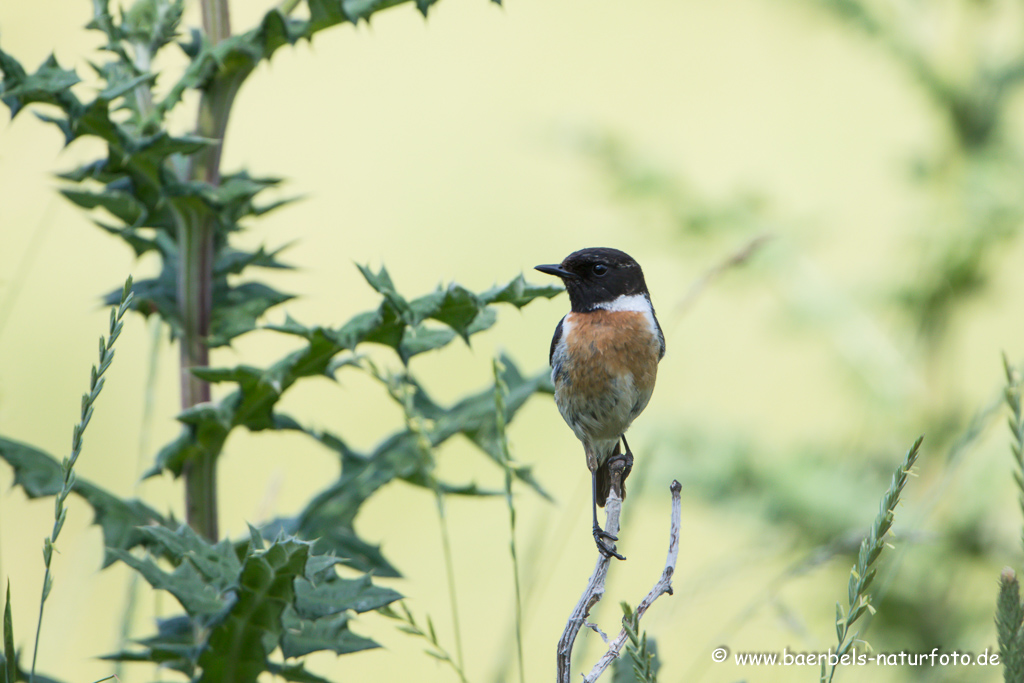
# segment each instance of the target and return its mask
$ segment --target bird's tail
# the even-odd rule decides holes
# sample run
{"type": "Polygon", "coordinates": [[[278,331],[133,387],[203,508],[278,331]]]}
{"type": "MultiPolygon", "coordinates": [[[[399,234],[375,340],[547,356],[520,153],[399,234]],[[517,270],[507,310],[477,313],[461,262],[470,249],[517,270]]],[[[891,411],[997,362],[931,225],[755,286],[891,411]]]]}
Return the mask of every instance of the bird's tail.
{"type": "MultiPolygon", "coordinates": [[[[620,443],[616,441],[613,452],[600,463],[595,471],[596,483],[596,501],[598,506],[604,507],[611,489],[611,474],[609,464],[610,461],[621,454],[620,447],[620,443]]],[[[625,481],[622,481],[622,500],[626,497],[625,481]]]]}

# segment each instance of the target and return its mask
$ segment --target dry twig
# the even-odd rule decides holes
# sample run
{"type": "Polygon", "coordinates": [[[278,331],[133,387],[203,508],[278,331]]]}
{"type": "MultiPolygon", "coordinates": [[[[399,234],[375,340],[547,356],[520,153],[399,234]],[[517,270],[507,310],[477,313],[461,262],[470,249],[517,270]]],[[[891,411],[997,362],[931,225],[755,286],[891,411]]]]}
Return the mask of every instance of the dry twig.
{"type": "Polygon", "coordinates": [[[755,236],[737,250],[728,255],[725,259],[706,271],[692,283],[686,294],[676,305],[671,314],[670,327],[679,321],[696,303],[707,287],[728,270],[745,264],[769,241],[775,236],[771,233],[765,232],[755,236]]]}
{"type": "MultiPolygon", "coordinates": [[[[610,559],[599,554],[597,563],[585,590],[568,620],[558,645],[557,656],[557,683],[569,683],[571,654],[576,635],[585,624],[591,609],[603,597],[610,559]]],[[[664,593],[672,594],[671,580],[675,570],[679,546],[681,506],[680,497],[681,485],[674,480],[670,488],[672,495],[672,506],[669,547],[666,564],[659,580],[637,608],[637,619],[641,618],[654,601],[664,593]]],[[[612,482],[611,491],[606,505],[607,515],[605,530],[614,535],[618,534],[621,505],[622,465],[613,463],[611,475],[612,482]]],[[[584,678],[585,683],[593,683],[620,654],[628,635],[623,628],[617,638],[610,643],[607,651],[584,678]]]]}

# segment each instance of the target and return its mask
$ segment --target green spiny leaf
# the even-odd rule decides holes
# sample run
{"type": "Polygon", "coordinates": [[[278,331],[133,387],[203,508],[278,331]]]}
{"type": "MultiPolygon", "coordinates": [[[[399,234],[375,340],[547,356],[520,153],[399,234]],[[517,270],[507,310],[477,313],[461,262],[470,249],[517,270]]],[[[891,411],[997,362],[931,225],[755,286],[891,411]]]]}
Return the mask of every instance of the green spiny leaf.
{"type": "Polygon", "coordinates": [[[292,681],[296,683],[331,683],[329,680],[316,675],[306,670],[303,663],[292,664],[272,662],[267,662],[266,670],[273,674],[282,678],[287,681],[292,681]]]}
{"type": "MultiPolygon", "coordinates": [[[[83,499],[94,509],[94,522],[102,528],[106,552],[103,566],[109,565],[116,558],[109,552],[113,549],[127,550],[147,543],[146,537],[139,528],[155,524],[163,526],[169,524],[162,516],[138,500],[124,500],[77,476],[73,482],[72,491],[83,499]]],[[[55,458],[28,445],[6,439],[0,438],[0,457],[14,469],[14,485],[21,486],[28,498],[55,496],[61,491],[63,478],[60,465],[55,458]]]]}
{"type": "MultiPolygon", "coordinates": [[[[429,307],[425,307],[422,312],[428,313],[429,317],[445,324],[451,328],[468,342],[468,329],[483,309],[485,305],[474,293],[454,283],[445,290],[439,301],[431,301],[429,307]]],[[[416,302],[413,302],[413,310],[417,309],[416,302]]]]}
{"type": "Polygon", "coordinates": [[[265,549],[265,542],[259,530],[255,527],[247,523],[250,537],[250,548],[254,551],[261,551],[265,549]]]}
{"type": "Polygon", "coordinates": [[[282,633],[282,614],[294,598],[293,581],[303,575],[310,545],[293,540],[282,540],[272,544],[264,551],[256,551],[246,557],[239,575],[236,600],[210,634],[207,648],[200,657],[199,662],[203,670],[200,682],[233,683],[255,683],[259,674],[267,669],[267,656],[282,633]]]}
{"type": "Polygon", "coordinates": [[[187,525],[181,525],[175,530],[163,527],[148,527],[141,530],[149,540],[148,546],[177,565],[187,561],[193,565],[202,575],[205,581],[219,591],[229,590],[242,567],[230,541],[225,539],[213,545],[201,537],[187,525]]]}
{"type": "Polygon", "coordinates": [[[537,298],[545,298],[550,299],[565,291],[560,285],[535,285],[527,282],[521,274],[504,285],[494,287],[480,295],[480,299],[486,304],[501,303],[508,303],[521,308],[537,298]]]}
{"type": "Polygon", "coordinates": [[[35,73],[29,75],[13,57],[0,50],[0,69],[3,73],[3,79],[0,83],[0,97],[10,109],[12,118],[27,104],[38,103],[54,104],[63,108],[70,108],[79,102],[71,92],[69,88],[80,80],[73,70],[66,70],[59,67],[54,56],[48,57],[35,73]]]}
{"type": "Polygon", "coordinates": [[[385,559],[378,546],[369,543],[358,536],[353,529],[340,526],[335,523],[328,507],[315,510],[306,509],[298,518],[278,518],[261,527],[261,533],[266,537],[272,537],[279,534],[292,535],[313,540],[315,554],[332,553],[337,555],[339,563],[364,572],[373,572],[374,575],[384,577],[397,577],[401,576],[397,569],[385,559]]]}
{"type": "Polygon", "coordinates": [[[256,328],[257,320],[271,308],[291,299],[291,295],[282,293],[262,283],[251,282],[232,287],[225,285],[214,289],[214,306],[210,324],[211,328],[208,340],[209,347],[217,347],[229,344],[231,340],[256,328]]]}
{"type": "MultiPolygon", "coordinates": [[[[359,343],[378,342],[400,349],[406,330],[416,328],[400,319],[394,307],[386,301],[378,311],[359,315],[340,328],[330,330],[319,327],[306,328],[288,317],[285,324],[269,328],[306,339],[308,346],[290,354],[265,370],[243,366],[230,370],[198,370],[196,374],[210,381],[236,381],[240,389],[224,399],[216,410],[207,407],[193,419],[178,418],[194,427],[160,452],[156,471],[166,468],[179,475],[181,466],[199,449],[218,454],[230,429],[241,424],[253,430],[275,428],[272,409],[285,390],[301,377],[328,374],[334,356],[342,351],[354,349],[359,343]]],[[[437,437],[435,444],[462,430],[493,458],[497,452],[493,421],[486,419],[491,410],[489,389],[455,407],[437,437]]],[[[510,415],[531,395],[539,390],[551,391],[547,372],[525,381],[510,363],[510,415]]],[[[169,282],[162,277],[158,290],[151,289],[147,283],[138,283],[139,301],[151,300],[160,305],[173,307],[173,279],[169,282]]],[[[375,274],[364,268],[364,273],[373,286],[390,293],[391,301],[405,301],[394,291],[386,271],[375,274]]],[[[517,476],[535,488],[540,488],[527,468],[516,468],[517,476]]],[[[424,308],[410,317],[433,316],[443,304],[440,300],[435,308],[424,308]]],[[[483,321],[478,330],[490,324],[492,318],[481,310],[477,319],[483,321]]],[[[439,346],[451,340],[446,336],[435,336],[429,340],[439,346]]],[[[422,336],[413,350],[419,353],[427,349],[422,336]]],[[[519,298],[514,305],[524,305],[524,298],[519,298]]],[[[254,320],[250,317],[242,327],[248,326],[254,320]]],[[[466,331],[474,330],[475,322],[466,331]]]]}
{"type": "Polygon", "coordinates": [[[195,673],[195,665],[202,647],[196,640],[196,631],[192,622],[187,616],[180,615],[175,617],[157,620],[158,633],[150,637],[134,641],[135,646],[131,649],[103,656],[101,659],[112,661],[141,662],[150,662],[158,664],[164,668],[183,673],[190,677],[195,673]]]}
{"type": "Polygon", "coordinates": [[[298,579],[295,584],[296,597],[295,608],[299,616],[306,619],[315,619],[341,613],[348,610],[360,613],[380,608],[402,598],[399,593],[389,589],[373,585],[368,574],[356,579],[343,579],[331,569],[330,573],[316,581],[305,578],[298,579]]]}
{"type": "Polygon", "coordinates": [[[282,654],[287,658],[297,657],[313,652],[325,650],[341,655],[378,647],[376,642],[353,633],[348,629],[349,616],[345,614],[334,615],[315,620],[303,619],[291,608],[286,608],[283,615],[284,633],[281,639],[282,654]]]}
{"type": "Polygon", "coordinates": [[[225,247],[220,250],[214,268],[215,276],[234,274],[241,274],[246,267],[254,266],[277,269],[289,269],[293,267],[280,261],[276,257],[288,246],[269,252],[262,246],[257,251],[250,252],[230,247],[225,247]]]}
{"type": "Polygon", "coordinates": [[[209,620],[219,613],[227,606],[229,598],[211,587],[194,565],[187,561],[180,564],[169,574],[151,560],[139,558],[125,551],[114,549],[110,552],[119,560],[136,570],[150,585],[159,590],[164,590],[172,594],[189,614],[202,620],[209,620]]]}
{"type": "Polygon", "coordinates": [[[114,216],[130,226],[135,226],[141,223],[147,215],[144,208],[130,193],[112,190],[108,190],[99,193],[65,188],[60,191],[65,197],[80,207],[87,209],[102,207],[114,216]]]}

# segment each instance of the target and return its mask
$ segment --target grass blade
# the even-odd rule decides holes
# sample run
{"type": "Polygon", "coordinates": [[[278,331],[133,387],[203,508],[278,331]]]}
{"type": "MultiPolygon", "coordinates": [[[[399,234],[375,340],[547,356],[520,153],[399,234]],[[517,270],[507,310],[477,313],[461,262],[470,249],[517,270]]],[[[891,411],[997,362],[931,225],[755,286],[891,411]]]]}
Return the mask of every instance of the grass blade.
{"type": "Polygon", "coordinates": [[[5,663],[5,679],[6,683],[15,683],[16,652],[14,645],[13,636],[12,613],[10,591],[10,582],[8,581],[3,624],[4,633],[3,636],[5,663]]]}
{"type": "Polygon", "coordinates": [[[113,343],[119,335],[122,327],[122,318],[127,311],[133,298],[132,287],[132,277],[128,276],[124,286],[119,307],[112,308],[108,333],[109,343],[101,337],[99,347],[99,359],[98,366],[93,366],[90,377],[90,393],[83,395],[80,420],[73,430],[71,454],[62,462],[63,483],[61,490],[57,494],[55,502],[55,521],[51,535],[44,540],[44,555],[45,571],[34,643],[29,683],[34,683],[39,644],[45,603],[52,587],[53,581],[51,570],[52,551],[64,523],[67,511],[63,504],[71,491],[75,480],[74,466],[81,452],[83,435],[93,413],[93,404],[98,397],[103,385],[103,375],[113,360],[113,343]]]}

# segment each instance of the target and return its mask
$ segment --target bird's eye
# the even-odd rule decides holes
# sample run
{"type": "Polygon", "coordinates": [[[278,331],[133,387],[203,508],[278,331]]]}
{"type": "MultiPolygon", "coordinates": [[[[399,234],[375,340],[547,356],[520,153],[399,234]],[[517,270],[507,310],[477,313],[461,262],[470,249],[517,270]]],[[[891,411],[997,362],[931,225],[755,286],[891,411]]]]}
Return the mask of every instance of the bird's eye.
{"type": "Polygon", "coordinates": [[[595,276],[601,277],[605,275],[608,271],[608,266],[599,263],[592,266],[592,271],[595,276]]]}

